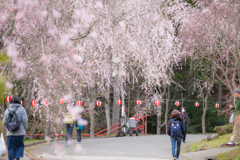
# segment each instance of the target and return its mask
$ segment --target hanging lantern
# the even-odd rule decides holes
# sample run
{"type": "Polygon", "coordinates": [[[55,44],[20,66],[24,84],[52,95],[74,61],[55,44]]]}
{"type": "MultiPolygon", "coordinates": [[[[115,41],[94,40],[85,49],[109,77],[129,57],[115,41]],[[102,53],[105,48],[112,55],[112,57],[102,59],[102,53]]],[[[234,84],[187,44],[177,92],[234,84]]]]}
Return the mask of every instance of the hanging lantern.
{"type": "Polygon", "coordinates": [[[215,105],[215,108],[219,108],[219,104],[217,102],[215,105]]]}
{"type": "Polygon", "coordinates": [[[117,102],[115,102],[119,105],[121,105],[121,100],[117,100],[117,102]]]}
{"type": "Polygon", "coordinates": [[[199,107],[199,103],[197,102],[196,101],[194,105],[196,106],[194,107],[199,107]]]}
{"type": "Polygon", "coordinates": [[[36,101],[34,100],[31,101],[31,106],[35,107],[34,106],[36,105],[36,101]]]}
{"type": "Polygon", "coordinates": [[[60,104],[63,104],[64,102],[65,101],[61,98],[59,101],[60,104]]]}
{"type": "Polygon", "coordinates": [[[81,101],[77,101],[77,105],[80,106],[82,105],[82,102],[81,101]]]}
{"type": "Polygon", "coordinates": [[[142,104],[141,100],[137,100],[136,103],[137,105],[141,105],[142,104]]]}
{"type": "Polygon", "coordinates": [[[101,101],[97,101],[96,105],[97,103],[97,106],[101,106],[102,104],[102,102],[101,101]]]}
{"type": "Polygon", "coordinates": [[[10,103],[12,97],[11,96],[7,96],[6,99],[7,102],[10,103]]]}
{"type": "Polygon", "coordinates": [[[22,100],[20,101],[21,105],[23,105],[23,101],[22,100]]]}
{"type": "Polygon", "coordinates": [[[178,102],[177,100],[175,103],[176,106],[179,106],[180,104],[179,100],[178,102]]]}
{"type": "Polygon", "coordinates": [[[161,104],[159,103],[161,102],[157,101],[154,103],[158,106],[161,104]]]}
{"type": "Polygon", "coordinates": [[[47,100],[45,101],[45,105],[48,105],[49,104],[47,100]]]}

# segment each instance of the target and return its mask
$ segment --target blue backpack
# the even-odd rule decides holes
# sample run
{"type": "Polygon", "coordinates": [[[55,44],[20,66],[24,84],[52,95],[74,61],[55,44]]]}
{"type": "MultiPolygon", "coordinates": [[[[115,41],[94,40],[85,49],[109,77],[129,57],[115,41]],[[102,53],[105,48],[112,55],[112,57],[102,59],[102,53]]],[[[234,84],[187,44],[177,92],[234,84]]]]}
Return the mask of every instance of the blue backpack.
{"type": "Polygon", "coordinates": [[[171,121],[171,135],[169,136],[174,137],[182,137],[182,133],[181,126],[179,120],[176,121],[172,120],[171,121]]]}

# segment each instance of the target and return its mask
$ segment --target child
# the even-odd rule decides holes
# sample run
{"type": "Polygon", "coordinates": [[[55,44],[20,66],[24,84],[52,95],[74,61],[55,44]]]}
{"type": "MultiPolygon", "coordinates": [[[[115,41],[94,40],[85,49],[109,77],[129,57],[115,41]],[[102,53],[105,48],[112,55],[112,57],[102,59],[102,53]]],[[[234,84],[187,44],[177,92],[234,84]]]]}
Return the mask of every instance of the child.
{"type": "Polygon", "coordinates": [[[81,143],[81,133],[83,129],[83,126],[81,121],[84,120],[80,118],[76,121],[77,133],[77,142],[80,143],[81,143]]]}

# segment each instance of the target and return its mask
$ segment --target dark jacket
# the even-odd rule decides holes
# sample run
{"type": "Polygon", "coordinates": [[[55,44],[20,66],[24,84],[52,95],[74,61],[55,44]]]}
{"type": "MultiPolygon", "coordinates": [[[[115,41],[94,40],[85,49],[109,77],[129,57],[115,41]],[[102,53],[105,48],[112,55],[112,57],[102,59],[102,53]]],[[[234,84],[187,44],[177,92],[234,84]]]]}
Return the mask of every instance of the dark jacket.
{"type": "Polygon", "coordinates": [[[182,112],[184,113],[180,112],[179,116],[184,118],[183,122],[184,121],[186,124],[188,120],[188,116],[186,112],[182,112]]]}
{"type": "Polygon", "coordinates": [[[168,128],[167,126],[168,130],[168,135],[171,136],[171,124],[172,120],[176,121],[179,120],[180,122],[182,133],[182,139],[184,134],[185,134],[185,124],[183,122],[183,118],[179,116],[174,116],[176,117],[172,117],[168,123],[168,128]]]}

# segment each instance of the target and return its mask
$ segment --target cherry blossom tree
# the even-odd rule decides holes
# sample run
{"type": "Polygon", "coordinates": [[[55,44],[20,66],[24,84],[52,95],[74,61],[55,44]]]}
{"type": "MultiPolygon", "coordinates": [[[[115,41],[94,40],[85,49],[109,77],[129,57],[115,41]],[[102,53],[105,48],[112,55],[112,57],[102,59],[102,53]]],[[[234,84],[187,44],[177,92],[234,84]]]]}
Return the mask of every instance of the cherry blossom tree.
{"type": "MultiPolygon", "coordinates": [[[[62,118],[67,105],[60,105],[58,101],[62,97],[66,103],[70,103],[78,98],[85,98],[90,115],[91,137],[94,133],[94,111],[96,98],[99,94],[104,96],[107,101],[105,108],[108,128],[108,134],[110,127],[110,104],[109,93],[112,86],[115,91],[120,90],[120,86],[123,85],[123,97],[127,95],[125,92],[127,84],[139,83],[141,88],[150,94],[154,94],[157,97],[164,97],[166,86],[171,84],[173,71],[172,69],[181,60],[183,52],[178,52],[179,48],[175,46],[175,29],[171,19],[165,13],[168,9],[169,5],[164,1],[100,1],[92,0],[88,1],[78,0],[57,1],[43,0],[15,0],[10,2],[2,0],[0,7],[3,15],[0,22],[2,53],[6,53],[11,58],[11,62],[6,66],[2,66],[2,71],[7,77],[8,81],[14,85],[14,91],[17,95],[18,89],[23,89],[22,97],[26,97],[24,104],[29,114],[44,106],[46,121],[46,135],[50,135],[51,125],[59,114],[62,118]],[[32,109],[30,103],[34,98],[40,105],[32,109]],[[157,93],[153,91],[160,87],[161,92],[157,93]],[[49,105],[43,104],[47,100],[49,101],[49,105]],[[115,79],[119,83],[115,84],[113,79],[115,79]],[[20,82],[22,85],[15,85],[20,82]],[[144,81],[139,82],[140,78],[144,81]]],[[[161,116],[161,108],[155,108],[161,116]]],[[[162,126],[161,122],[157,122],[162,126]]]]}
{"type": "Polygon", "coordinates": [[[215,75],[219,81],[228,88],[231,93],[235,87],[236,89],[239,85],[239,81],[237,79],[239,76],[239,52],[238,48],[239,34],[239,18],[237,15],[239,11],[239,7],[240,3],[237,1],[208,1],[197,0],[196,3],[196,7],[192,8],[188,15],[188,16],[182,18],[179,37],[180,43],[182,43],[182,48],[187,52],[194,58],[201,58],[208,62],[210,62],[215,75]]]}

